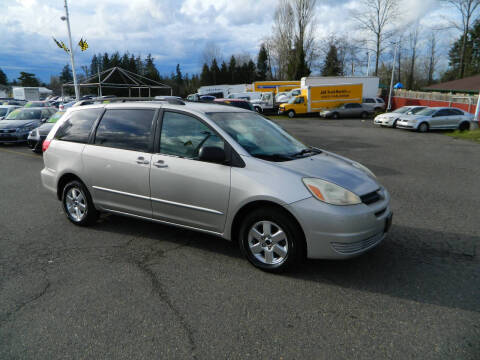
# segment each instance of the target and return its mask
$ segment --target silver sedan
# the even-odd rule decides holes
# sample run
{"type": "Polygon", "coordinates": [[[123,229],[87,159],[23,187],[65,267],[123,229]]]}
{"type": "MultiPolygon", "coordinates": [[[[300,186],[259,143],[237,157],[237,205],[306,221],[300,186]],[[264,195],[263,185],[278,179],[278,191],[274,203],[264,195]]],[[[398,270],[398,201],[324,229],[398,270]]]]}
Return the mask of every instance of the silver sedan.
{"type": "Polygon", "coordinates": [[[457,108],[441,107],[434,107],[430,108],[426,108],[418,112],[414,115],[402,115],[397,122],[397,127],[403,129],[416,130],[420,132],[428,132],[429,130],[450,129],[468,130],[472,127],[473,115],[457,108]]]}
{"type": "Polygon", "coordinates": [[[426,106],[403,106],[391,112],[381,114],[375,117],[374,122],[375,125],[380,125],[380,126],[396,128],[397,122],[401,115],[413,115],[422,110],[426,108],[426,106]]]}

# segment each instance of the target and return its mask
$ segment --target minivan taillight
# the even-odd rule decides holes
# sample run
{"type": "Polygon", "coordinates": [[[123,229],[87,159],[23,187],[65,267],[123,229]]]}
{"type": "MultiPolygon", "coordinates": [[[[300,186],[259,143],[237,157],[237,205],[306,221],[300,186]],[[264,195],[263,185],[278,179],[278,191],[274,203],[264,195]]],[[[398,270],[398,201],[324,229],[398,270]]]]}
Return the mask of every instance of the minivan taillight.
{"type": "Polygon", "coordinates": [[[45,152],[48,148],[51,142],[51,140],[45,140],[42,145],[42,152],[45,152]]]}

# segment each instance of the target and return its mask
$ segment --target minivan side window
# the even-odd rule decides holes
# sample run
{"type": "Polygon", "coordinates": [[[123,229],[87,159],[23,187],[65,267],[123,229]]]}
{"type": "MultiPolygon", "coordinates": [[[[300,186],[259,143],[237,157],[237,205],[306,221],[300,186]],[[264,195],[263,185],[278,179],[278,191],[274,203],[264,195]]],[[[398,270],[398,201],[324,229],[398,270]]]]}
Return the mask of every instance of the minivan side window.
{"type": "Polygon", "coordinates": [[[187,158],[194,159],[198,158],[199,151],[202,146],[215,146],[224,149],[224,141],[209,127],[194,117],[178,113],[166,111],[163,117],[160,144],[160,153],[168,155],[172,155],[187,158]]]}
{"type": "Polygon", "coordinates": [[[82,143],[87,143],[93,125],[95,121],[103,110],[103,108],[96,108],[94,109],[88,109],[76,111],[72,112],[68,119],[60,126],[55,135],[54,138],[59,140],[82,143]]]}
{"type": "Polygon", "coordinates": [[[155,110],[151,109],[112,109],[106,111],[97,128],[94,143],[96,145],[134,151],[147,152],[149,151],[152,138],[152,127],[155,110]]]}

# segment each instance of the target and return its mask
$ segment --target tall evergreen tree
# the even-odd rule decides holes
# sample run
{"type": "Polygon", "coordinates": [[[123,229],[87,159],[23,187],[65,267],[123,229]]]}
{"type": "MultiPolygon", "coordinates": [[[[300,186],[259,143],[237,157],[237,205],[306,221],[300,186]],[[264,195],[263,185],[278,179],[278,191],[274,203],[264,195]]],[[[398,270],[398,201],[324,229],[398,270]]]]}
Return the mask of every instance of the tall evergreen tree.
{"type": "Polygon", "coordinates": [[[159,73],[154,63],[154,59],[152,58],[151,54],[148,54],[146,59],[145,60],[145,66],[144,64],[145,71],[144,76],[148,78],[156,81],[160,81],[161,78],[159,73]]]}
{"type": "Polygon", "coordinates": [[[257,59],[257,79],[261,81],[266,79],[268,71],[268,54],[265,46],[262,42],[257,59]]]}
{"type": "Polygon", "coordinates": [[[229,82],[230,80],[232,84],[235,84],[237,79],[236,70],[237,72],[237,66],[235,57],[232,55],[229,62],[228,70],[230,77],[229,82]]]}
{"type": "Polygon", "coordinates": [[[246,65],[247,70],[246,75],[246,79],[243,80],[245,80],[244,83],[252,83],[255,81],[256,77],[256,68],[255,64],[251,58],[248,63],[246,65]]]}
{"type": "Polygon", "coordinates": [[[311,72],[309,67],[306,61],[306,55],[303,46],[302,46],[299,41],[299,45],[298,50],[296,54],[295,69],[294,79],[299,80],[303,77],[309,76],[311,72]]]}
{"type": "Polygon", "coordinates": [[[35,87],[40,86],[39,80],[36,78],[35,74],[31,73],[24,72],[20,72],[20,76],[18,78],[19,81],[21,86],[30,87],[28,86],[35,87]]]}
{"type": "Polygon", "coordinates": [[[94,54],[91,60],[90,71],[91,74],[97,74],[100,67],[100,72],[101,70],[100,57],[96,57],[98,56],[95,54],[94,54]]]}
{"type": "Polygon", "coordinates": [[[67,63],[63,68],[59,77],[60,82],[65,83],[67,83],[73,81],[73,77],[71,69],[69,65],[67,63]]]}
{"type": "Polygon", "coordinates": [[[0,85],[7,85],[8,83],[8,79],[5,73],[1,68],[0,71],[0,85]]]}
{"type": "Polygon", "coordinates": [[[176,83],[178,86],[182,86],[183,84],[183,76],[180,68],[180,64],[177,64],[176,68],[176,72],[174,76],[174,79],[176,83]]]}
{"type": "Polygon", "coordinates": [[[329,50],[326,57],[321,73],[322,76],[337,76],[342,75],[342,66],[341,62],[338,57],[338,52],[336,47],[334,44],[330,44],[329,50]]]}
{"type": "Polygon", "coordinates": [[[230,79],[227,65],[225,61],[222,61],[222,63],[220,67],[219,82],[219,83],[224,84],[228,84],[230,83],[230,79]]]}
{"type": "Polygon", "coordinates": [[[110,63],[110,59],[108,53],[105,52],[103,56],[102,57],[102,63],[101,71],[107,70],[108,69],[112,67],[110,63]]]}
{"type": "Polygon", "coordinates": [[[212,63],[210,67],[211,77],[212,77],[212,81],[214,85],[219,84],[218,80],[219,80],[220,75],[220,71],[216,58],[213,58],[212,63]]]}
{"type": "Polygon", "coordinates": [[[204,63],[200,77],[200,83],[202,86],[211,85],[212,83],[212,78],[211,73],[209,67],[207,63],[204,63]]]}

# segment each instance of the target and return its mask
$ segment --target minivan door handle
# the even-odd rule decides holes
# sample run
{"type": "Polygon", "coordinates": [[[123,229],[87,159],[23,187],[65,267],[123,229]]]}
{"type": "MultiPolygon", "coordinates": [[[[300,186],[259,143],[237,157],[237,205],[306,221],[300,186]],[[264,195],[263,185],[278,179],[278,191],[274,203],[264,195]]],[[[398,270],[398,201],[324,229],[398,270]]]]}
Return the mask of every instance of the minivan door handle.
{"type": "Polygon", "coordinates": [[[149,164],[149,161],[148,160],[144,160],[146,159],[142,156],[141,156],[137,158],[136,162],[139,164],[149,164]]]}
{"type": "Polygon", "coordinates": [[[165,168],[169,166],[166,164],[165,163],[163,160],[159,160],[152,165],[156,166],[158,168],[165,168]]]}

